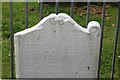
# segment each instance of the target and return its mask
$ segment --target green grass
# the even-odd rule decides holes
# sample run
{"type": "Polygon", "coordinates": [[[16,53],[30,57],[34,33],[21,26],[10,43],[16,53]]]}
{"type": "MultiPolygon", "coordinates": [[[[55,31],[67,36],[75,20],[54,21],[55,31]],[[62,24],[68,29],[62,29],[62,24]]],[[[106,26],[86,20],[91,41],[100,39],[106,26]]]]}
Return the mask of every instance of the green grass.
{"type": "MultiPolygon", "coordinates": [[[[117,12],[117,8],[115,7],[110,7],[106,9],[106,14],[104,30],[104,36],[102,54],[101,70],[100,77],[103,78],[110,78],[111,71],[112,59],[114,43],[115,32],[116,24],[117,12]]],[[[10,59],[9,55],[10,51],[10,33],[9,28],[10,30],[9,19],[10,17],[9,12],[10,14],[9,7],[9,3],[2,3],[2,38],[3,36],[2,43],[3,47],[2,48],[2,66],[3,64],[2,71],[2,78],[10,78],[10,59]]],[[[25,19],[24,8],[25,4],[21,2],[17,3],[13,3],[13,27],[14,33],[18,32],[19,31],[24,30],[25,23],[25,19]]],[[[39,16],[40,16],[39,7],[38,3],[30,3],[28,4],[29,6],[29,23],[28,27],[31,27],[38,23],[40,21],[39,16]]],[[[86,26],[85,21],[86,23],[86,8],[84,6],[80,7],[75,6],[74,11],[74,20],[79,24],[84,27],[86,26]]],[[[55,6],[53,5],[44,4],[43,15],[44,17],[47,16],[52,13],[55,13],[55,6]]],[[[101,14],[98,14],[93,11],[95,9],[92,9],[90,13],[90,21],[94,20],[99,22],[100,24],[101,22],[101,14]]],[[[66,3],[67,4],[60,4],[59,8],[59,12],[62,13],[67,13],[69,16],[70,12],[70,5],[66,3]]],[[[118,77],[117,67],[118,66],[117,61],[118,58],[116,60],[115,72],[115,76],[113,77],[117,78],[118,77]]],[[[100,8],[98,10],[103,7],[100,6],[96,6],[100,8]]],[[[118,56],[118,54],[116,55],[118,56]]]]}

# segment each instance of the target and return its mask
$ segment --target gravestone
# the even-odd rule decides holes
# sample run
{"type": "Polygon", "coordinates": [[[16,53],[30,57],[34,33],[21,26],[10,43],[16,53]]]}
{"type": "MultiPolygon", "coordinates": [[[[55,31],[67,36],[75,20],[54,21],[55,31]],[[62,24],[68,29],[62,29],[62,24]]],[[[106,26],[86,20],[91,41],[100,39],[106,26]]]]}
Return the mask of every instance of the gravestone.
{"type": "Polygon", "coordinates": [[[82,27],[78,24],[70,17],[67,14],[61,13],[57,15],[56,14],[52,14],[42,19],[38,24],[33,27],[17,33],[14,35],[15,45],[15,53],[16,73],[16,77],[19,78],[97,78],[98,62],[99,56],[100,36],[100,26],[98,22],[92,21],[88,23],[87,29],[82,27]]]}

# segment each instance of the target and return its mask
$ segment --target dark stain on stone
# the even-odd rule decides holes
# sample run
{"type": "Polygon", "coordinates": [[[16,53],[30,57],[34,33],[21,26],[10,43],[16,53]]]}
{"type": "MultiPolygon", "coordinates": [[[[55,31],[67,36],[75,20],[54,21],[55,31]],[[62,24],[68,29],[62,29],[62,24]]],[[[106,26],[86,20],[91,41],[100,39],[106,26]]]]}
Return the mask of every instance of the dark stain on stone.
{"type": "Polygon", "coordinates": [[[99,36],[101,34],[96,35],[99,36]]]}
{"type": "Polygon", "coordinates": [[[92,51],[91,47],[90,50],[91,51],[92,51]]]}
{"type": "Polygon", "coordinates": [[[78,74],[78,72],[74,73],[77,74],[78,74]]]}
{"type": "Polygon", "coordinates": [[[92,55],[92,53],[89,54],[92,55]]]}
{"type": "Polygon", "coordinates": [[[88,71],[90,69],[89,65],[88,67],[88,71]]]}

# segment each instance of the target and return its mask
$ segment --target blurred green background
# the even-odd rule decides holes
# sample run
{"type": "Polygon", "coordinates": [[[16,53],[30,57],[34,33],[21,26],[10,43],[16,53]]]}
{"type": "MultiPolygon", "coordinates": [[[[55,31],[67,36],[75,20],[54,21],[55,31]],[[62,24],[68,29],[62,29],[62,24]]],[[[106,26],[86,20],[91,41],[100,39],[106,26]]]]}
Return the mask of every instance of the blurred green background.
{"type": "MultiPolygon", "coordinates": [[[[115,3],[107,3],[106,8],[105,20],[104,33],[103,46],[102,53],[101,70],[100,74],[100,78],[110,78],[111,70],[112,60],[113,50],[115,37],[116,21],[118,12],[117,5],[119,4],[115,3]]],[[[11,5],[7,2],[3,2],[2,5],[2,78],[10,78],[10,42],[10,11],[9,6],[11,5]]],[[[25,22],[25,3],[23,2],[13,2],[13,29],[14,33],[18,32],[22,30],[24,30],[25,22]]],[[[28,5],[28,14],[29,24],[28,26],[29,28],[37,24],[40,20],[40,5],[36,2],[29,2],[28,5]]],[[[79,24],[84,27],[86,27],[86,12],[87,8],[86,3],[75,3],[74,10],[74,20],[79,24]]],[[[92,5],[90,7],[90,21],[94,20],[99,22],[101,25],[102,11],[102,3],[92,3],[92,5]]],[[[43,15],[44,17],[47,16],[52,13],[55,13],[55,3],[44,3],[43,8],[43,15]]],[[[70,15],[70,3],[60,3],[59,6],[59,13],[65,13],[69,15],[70,15]]],[[[118,69],[117,71],[118,63],[118,58],[116,58],[115,72],[115,76],[113,77],[117,78],[118,76],[118,69]]],[[[117,55],[118,57],[118,54],[117,55]]]]}

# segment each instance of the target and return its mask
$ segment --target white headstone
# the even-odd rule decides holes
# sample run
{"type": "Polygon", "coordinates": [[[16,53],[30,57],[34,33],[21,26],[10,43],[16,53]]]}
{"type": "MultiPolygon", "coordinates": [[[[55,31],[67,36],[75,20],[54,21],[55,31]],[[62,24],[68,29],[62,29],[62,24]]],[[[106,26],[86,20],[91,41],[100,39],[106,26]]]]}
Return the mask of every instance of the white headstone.
{"type": "Polygon", "coordinates": [[[97,76],[98,63],[100,40],[100,26],[98,22],[93,21],[88,24],[87,29],[82,27],[79,25],[70,17],[66,14],[62,13],[57,15],[56,14],[52,14],[45,18],[41,20],[38,24],[33,27],[17,33],[14,35],[15,45],[15,52],[16,68],[16,72],[17,78],[96,78],[97,76]]]}

